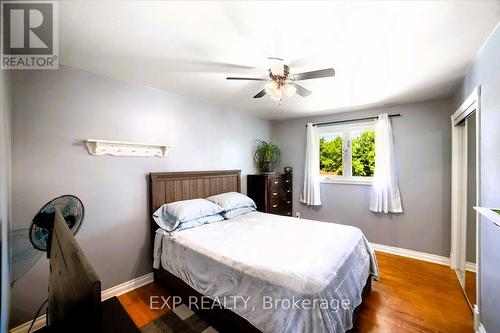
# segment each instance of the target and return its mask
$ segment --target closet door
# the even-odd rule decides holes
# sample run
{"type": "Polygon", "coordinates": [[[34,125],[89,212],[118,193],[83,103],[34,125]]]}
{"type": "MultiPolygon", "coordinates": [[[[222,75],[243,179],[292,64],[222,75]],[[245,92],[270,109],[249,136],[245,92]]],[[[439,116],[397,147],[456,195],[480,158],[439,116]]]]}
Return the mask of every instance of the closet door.
{"type": "Polygon", "coordinates": [[[477,87],[472,94],[452,116],[452,208],[451,215],[452,219],[451,238],[451,266],[455,271],[469,303],[474,312],[475,316],[479,314],[478,308],[474,306],[480,303],[478,293],[480,282],[476,274],[480,261],[480,254],[478,248],[480,231],[479,216],[474,207],[480,206],[480,140],[479,136],[480,130],[480,91],[477,87]]]}

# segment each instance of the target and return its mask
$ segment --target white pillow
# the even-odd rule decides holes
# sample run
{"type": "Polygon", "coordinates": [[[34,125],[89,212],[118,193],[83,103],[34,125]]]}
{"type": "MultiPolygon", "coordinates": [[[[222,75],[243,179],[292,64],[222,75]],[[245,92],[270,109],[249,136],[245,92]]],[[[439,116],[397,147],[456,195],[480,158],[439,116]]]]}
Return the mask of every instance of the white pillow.
{"type": "Polygon", "coordinates": [[[185,222],[210,216],[221,213],[223,208],[205,199],[193,199],[189,200],[178,201],[162,205],[153,215],[153,218],[160,227],[168,231],[173,231],[181,224],[185,222]]]}
{"type": "Polygon", "coordinates": [[[229,211],[238,208],[247,207],[251,207],[256,208],[256,204],[252,199],[245,195],[237,192],[228,192],[216,195],[206,198],[210,201],[219,206],[223,208],[224,211],[229,211]]]}

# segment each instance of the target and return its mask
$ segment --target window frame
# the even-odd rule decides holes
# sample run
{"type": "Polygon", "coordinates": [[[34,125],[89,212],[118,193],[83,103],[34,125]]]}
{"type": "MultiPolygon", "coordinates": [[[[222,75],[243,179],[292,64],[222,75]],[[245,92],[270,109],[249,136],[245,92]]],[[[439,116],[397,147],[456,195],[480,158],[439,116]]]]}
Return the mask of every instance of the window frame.
{"type": "Polygon", "coordinates": [[[375,120],[372,121],[360,122],[345,124],[341,124],[325,126],[321,126],[317,128],[317,137],[316,139],[319,146],[320,138],[321,136],[342,133],[343,143],[342,141],[343,148],[342,160],[343,170],[343,175],[319,175],[321,183],[349,184],[364,185],[372,185],[374,177],[352,176],[352,151],[351,138],[352,132],[375,131],[375,120]]]}

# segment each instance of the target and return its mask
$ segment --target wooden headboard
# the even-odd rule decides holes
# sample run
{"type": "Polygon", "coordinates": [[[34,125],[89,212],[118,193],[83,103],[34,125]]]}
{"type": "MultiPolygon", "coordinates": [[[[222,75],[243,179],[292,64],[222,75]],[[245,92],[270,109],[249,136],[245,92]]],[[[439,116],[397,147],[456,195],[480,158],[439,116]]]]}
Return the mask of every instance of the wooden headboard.
{"type": "Polygon", "coordinates": [[[151,209],[150,214],[156,211],[163,204],[181,200],[200,198],[205,198],[209,196],[226,192],[241,192],[241,170],[215,170],[213,171],[168,172],[150,174],[151,209]]]}

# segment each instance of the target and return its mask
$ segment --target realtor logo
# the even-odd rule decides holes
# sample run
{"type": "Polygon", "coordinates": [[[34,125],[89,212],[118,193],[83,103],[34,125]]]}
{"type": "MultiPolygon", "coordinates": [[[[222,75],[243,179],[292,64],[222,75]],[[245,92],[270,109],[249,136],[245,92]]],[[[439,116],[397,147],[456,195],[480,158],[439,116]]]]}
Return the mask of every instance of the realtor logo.
{"type": "Polygon", "coordinates": [[[1,8],[2,13],[1,18],[2,31],[1,42],[1,69],[58,69],[58,6],[57,2],[51,1],[2,1],[1,8]]]}

